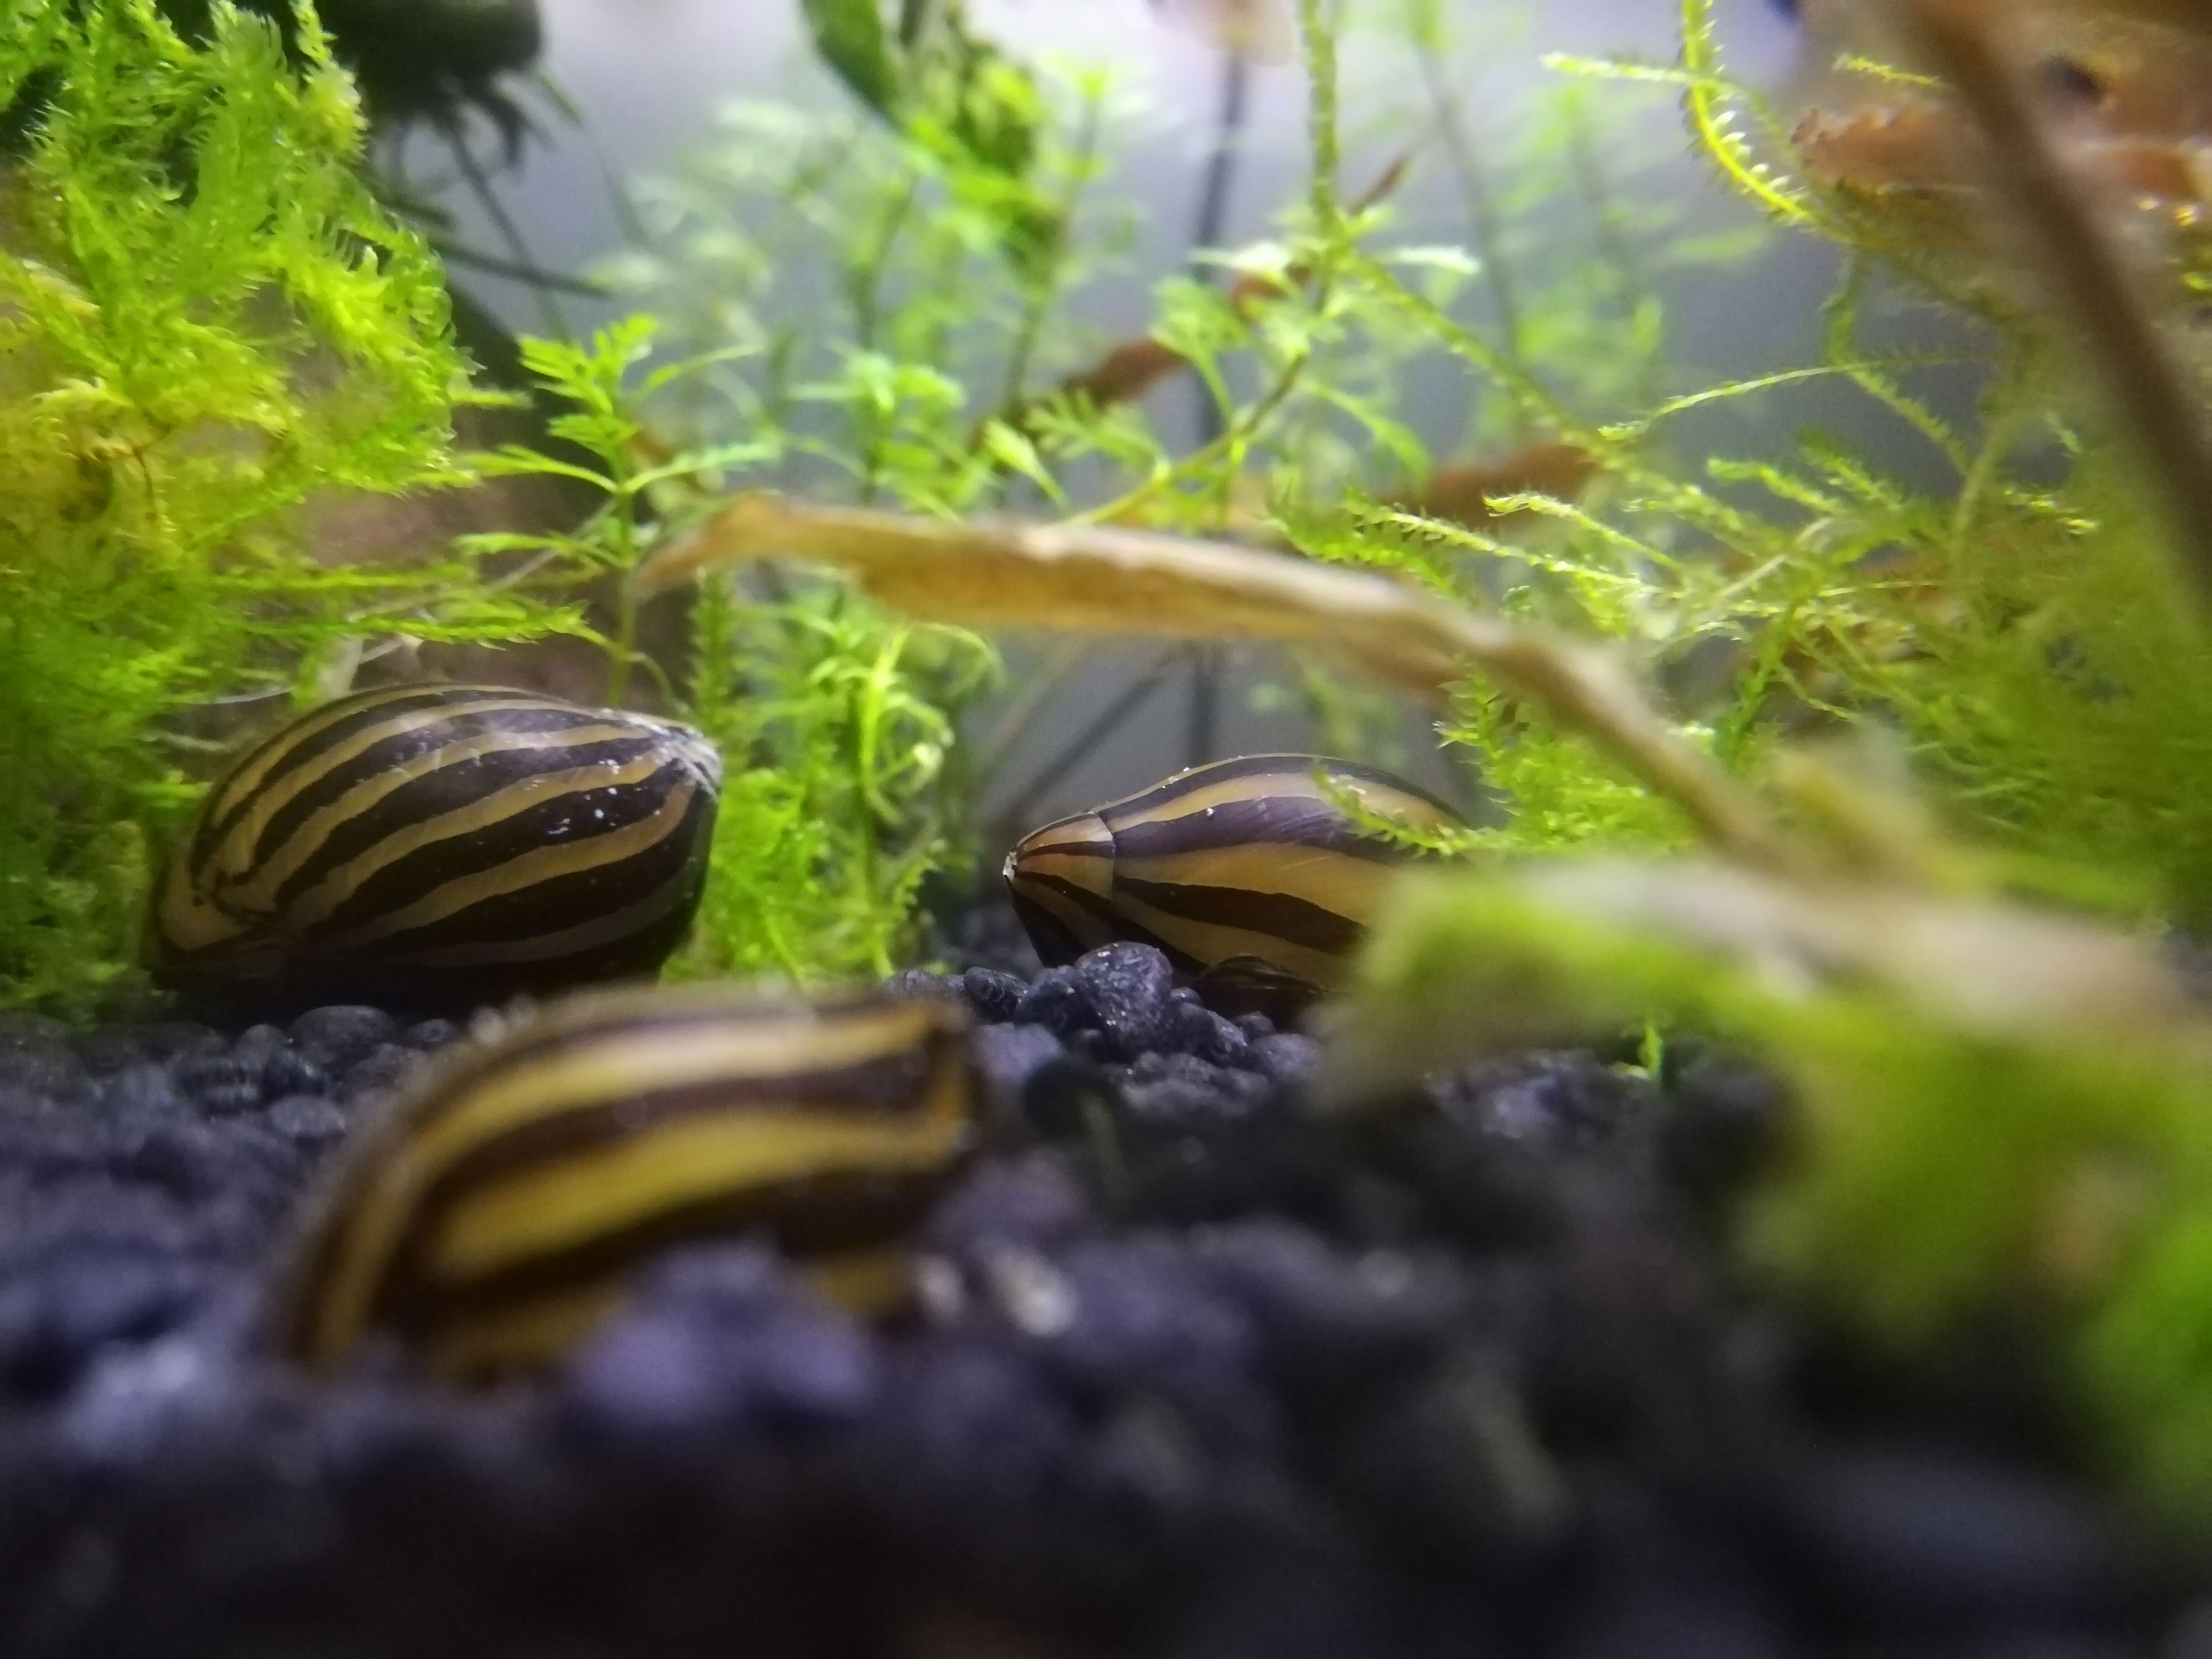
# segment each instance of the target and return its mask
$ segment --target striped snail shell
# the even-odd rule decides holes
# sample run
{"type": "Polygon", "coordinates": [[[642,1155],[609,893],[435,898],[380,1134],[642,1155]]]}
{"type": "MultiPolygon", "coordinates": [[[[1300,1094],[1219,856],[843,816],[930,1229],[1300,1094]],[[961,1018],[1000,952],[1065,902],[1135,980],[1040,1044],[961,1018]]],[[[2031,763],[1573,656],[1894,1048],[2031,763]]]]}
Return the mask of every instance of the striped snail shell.
{"type": "Polygon", "coordinates": [[[802,1265],[825,1293],[862,1312],[896,1302],[905,1287],[904,1239],[973,1144],[976,1099],[963,1008],[949,1000],[866,996],[805,1002],[763,1001],[722,987],[605,989],[575,994],[524,1015],[506,1033],[441,1056],[361,1127],[307,1210],[269,1326],[275,1347],[313,1372],[329,1372],[375,1331],[406,1340],[441,1374],[465,1381],[531,1369],[559,1356],[619,1301],[625,1274],[662,1251],[706,1237],[762,1236],[802,1265]]]}
{"type": "Polygon", "coordinates": [[[1183,771],[1141,793],[1037,829],[1010,852],[1003,871],[1016,910],[1042,960],[1054,965],[1117,939],[1152,945],[1223,1006],[1285,1012],[1337,984],[1362,938],[1393,866],[1411,856],[1407,848],[1360,822],[1339,803],[1348,797],[1371,815],[1424,830],[1464,827],[1452,809],[1411,784],[1358,763],[1300,754],[1237,757],[1183,771]]]}
{"type": "Polygon", "coordinates": [[[719,757],[698,733],[661,720],[487,685],[411,684],[354,694],[313,711],[253,749],[211,790],[157,886],[149,932],[149,962],[156,979],[204,1006],[266,1018],[284,1009],[345,1001],[451,1012],[514,995],[653,972],[683,938],[702,895],[720,775],[719,757]]]}

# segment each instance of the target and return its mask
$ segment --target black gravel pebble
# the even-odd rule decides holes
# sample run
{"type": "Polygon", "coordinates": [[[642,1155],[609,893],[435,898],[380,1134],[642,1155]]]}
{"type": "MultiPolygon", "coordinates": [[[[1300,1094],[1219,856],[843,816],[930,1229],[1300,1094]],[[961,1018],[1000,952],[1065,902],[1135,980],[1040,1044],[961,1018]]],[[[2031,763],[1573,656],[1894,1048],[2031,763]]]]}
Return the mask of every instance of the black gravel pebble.
{"type": "Polygon", "coordinates": [[[1064,1052],[1060,1040],[1043,1026],[1015,1024],[983,1026],[975,1034],[973,1049],[979,1070],[997,1101],[1008,1109],[1019,1107],[1033,1079],[1045,1067],[1064,1060],[1064,1052]]]}
{"type": "Polygon", "coordinates": [[[257,1108],[262,1102],[262,1073],[270,1056],[242,1038],[235,1051],[199,1047],[179,1060],[171,1070],[178,1087],[194,1103],[214,1115],[226,1115],[257,1108]]]}
{"type": "Polygon", "coordinates": [[[390,1090],[410,1074],[422,1060],[420,1051],[396,1042],[386,1042],[377,1045],[344,1071],[335,1090],[340,1097],[352,1101],[390,1090]]]}
{"type": "Polygon", "coordinates": [[[100,1099],[110,1110],[123,1115],[136,1113],[153,1115],[191,1110],[190,1101],[174,1070],[152,1062],[127,1065],[103,1079],[100,1092],[100,1099]]]}
{"type": "Polygon", "coordinates": [[[1012,1011],[1012,1018],[1015,1022],[1043,1026],[1065,1041],[1081,1032],[1097,1030],[1097,1012],[1086,988],[1080,983],[1073,967],[1055,967],[1045,969],[1033,980],[1012,1011]]]}
{"type": "Polygon", "coordinates": [[[979,1165],[939,1203],[923,1235],[930,1248],[972,1267],[1008,1250],[1042,1250],[1063,1247],[1099,1229],[1100,1217],[1093,1198],[1061,1157],[1048,1152],[997,1159],[979,1165]]]}
{"type": "Polygon", "coordinates": [[[1920,1409],[1933,1385],[1865,1386],[1887,1360],[1864,1358],[1847,1414],[1806,1373],[1822,1342],[1737,1282],[1719,1243],[1733,1196],[1784,1140],[1788,1103],[1753,1066],[1686,1042],[1671,1047],[1657,1084],[1584,1054],[1534,1054],[1438,1083],[1401,1109],[1338,1125],[1303,1109],[1316,1046],[1255,1014],[1228,1019],[1179,988],[1157,951],[1123,945],[1024,977],[1002,951],[954,975],[902,975],[902,994],[961,998],[975,1015],[988,1143],[921,1230],[912,1308],[878,1328],[855,1323],[759,1243],[702,1244],[662,1259],[563,1369],[536,1387],[455,1397],[386,1346],[334,1384],[311,1386],[256,1350],[258,1300],[301,1192],[361,1110],[459,1031],[343,1006],[233,1035],[152,1024],[81,1033],[27,1016],[0,1018],[0,1655],[74,1659],[696,1655],[1219,1659],[1889,1659],[2212,1658],[2212,1571],[2148,1568],[2114,1517],[2071,1474],[2055,1427],[2015,1401],[1949,1439],[1929,1427],[1972,1417],[1976,1383],[1949,1381],[1944,1414],[1920,1409]]]}
{"type": "Polygon", "coordinates": [[[273,1103],[266,1109],[265,1120],[272,1129],[307,1149],[319,1152],[343,1137],[351,1122],[349,1115],[336,1103],[325,1096],[306,1093],[284,1096],[273,1103]]]}
{"type": "Polygon", "coordinates": [[[1204,1018],[1204,1012],[1189,1000],[1174,1002],[1173,969],[1160,951],[1139,944],[1113,944],[1085,954],[1069,968],[1069,995],[1065,1006],[1070,1020],[1101,1034],[1105,1059],[1130,1060],[1153,1049],[1168,1048],[1188,1052],[1188,1043],[1178,1042],[1171,1010],[1187,1007],[1204,1018]]]}
{"type": "Polygon", "coordinates": [[[58,1022],[26,1012],[0,1012],[0,1089],[53,1099],[75,1099],[85,1094],[88,1081],[85,1069],[70,1043],[69,1028],[58,1022]]]}
{"type": "Polygon", "coordinates": [[[401,1033],[398,1021],[379,1009],[349,1006],[334,1006],[309,1011],[294,1020],[289,1032],[300,1050],[331,1074],[340,1074],[381,1046],[392,1043],[401,1033]]]}
{"type": "Polygon", "coordinates": [[[463,1036],[462,1029],[451,1019],[435,1018],[421,1022],[409,1027],[401,1034],[399,1040],[405,1047],[427,1051],[439,1048],[463,1036]]]}
{"type": "Polygon", "coordinates": [[[986,967],[971,967],[959,977],[959,990],[980,1020],[999,1023],[1012,1021],[1028,988],[1026,982],[1012,975],[986,967]]]}
{"type": "Polygon", "coordinates": [[[876,1347],[858,1325],[814,1300],[770,1251],[750,1245],[681,1253],[644,1275],[631,1304],[586,1345],[568,1372],[561,1398],[569,1418],[588,1431],[636,1442],[648,1453],[660,1446],[690,1447],[701,1434],[784,1431],[854,1423],[873,1405],[882,1365],[876,1347]]]}

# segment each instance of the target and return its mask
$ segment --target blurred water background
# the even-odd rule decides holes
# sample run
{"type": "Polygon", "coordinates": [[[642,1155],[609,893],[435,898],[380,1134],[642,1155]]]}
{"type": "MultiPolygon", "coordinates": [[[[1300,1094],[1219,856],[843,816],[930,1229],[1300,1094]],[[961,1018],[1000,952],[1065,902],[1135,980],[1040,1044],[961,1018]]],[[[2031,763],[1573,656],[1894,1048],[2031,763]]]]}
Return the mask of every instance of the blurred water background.
{"type": "MultiPolygon", "coordinates": [[[[733,99],[836,100],[846,95],[805,48],[798,0],[540,0],[546,43],[542,68],[574,105],[580,122],[544,121],[542,136],[497,182],[503,202],[541,262],[556,270],[586,270],[623,245],[624,229],[605,176],[630,180],[676,168],[712,139],[715,112],[733,99]]],[[[1118,86],[1146,110],[1139,143],[1123,151],[1109,192],[1138,180],[1147,217],[1140,265],[1158,275],[1183,264],[1218,113],[1221,54],[1195,35],[1166,26],[1146,0],[977,0],[969,8],[977,31],[1025,59],[1062,58],[1110,64],[1118,86]]],[[[1468,34],[1496,35],[1496,47],[1454,67],[1479,79],[1486,104],[1511,106],[1552,77],[1540,60],[1549,52],[1635,54],[1664,63],[1674,52],[1675,8],[1662,0],[1451,0],[1468,34]]],[[[1304,85],[1295,64],[1255,68],[1238,176],[1224,228],[1230,242],[1260,236],[1300,184],[1304,163],[1304,85]]],[[[1798,34],[1767,0],[1726,0],[1720,6],[1734,69],[1757,84],[1784,83],[1799,58],[1798,34]]],[[[1411,179],[1401,210],[1415,222],[1455,211],[1449,177],[1432,165],[1411,179]]],[[[1745,344],[1753,324],[1732,307],[1682,319],[1686,336],[1722,349],[1745,344]]],[[[1380,73],[1403,73],[1402,57],[1359,50],[1356,36],[1346,68],[1354,112],[1380,73]]],[[[534,326],[534,301],[518,285],[487,280],[481,292],[518,327],[534,326]]],[[[482,246],[498,238],[481,206],[446,179],[447,204],[482,246]]],[[[1685,157],[1678,185],[1687,193],[1704,189],[1702,171],[1685,157]]],[[[1141,289],[1130,286],[1124,324],[1142,321],[1141,289]]],[[[1773,313],[1802,319],[1802,292],[1773,313]]]]}
{"type": "MultiPolygon", "coordinates": [[[[532,94],[539,135],[489,183],[533,264],[564,273],[594,272],[627,246],[634,224],[624,198],[641,181],[678,172],[715,141],[716,112],[736,100],[771,99],[806,106],[848,97],[805,47],[798,0],[541,0],[547,45],[541,68],[574,118],[532,94]]],[[[1093,289],[1074,308],[1107,341],[1143,332],[1152,282],[1188,266],[1206,167],[1218,135],[1224,58],[1206,40],[1164,25],[1146,0],[970,0],[976,31],[1029,61],[1079,60],[1110,65],[1125,118],[1100,196],[1135,208],[1137,234],[1124,279],[1093,289]]],[[[1035,822],[1136,789],[1200,755],[1309,746],[1304,720],[1267,696],[1267,662],[1235,662],[1212,694],[1181,667],[1115,729],[1093,742],[1080,742],[1094,715],[1120,697],[1155,653],[1130,652],[1089,662],[1009,750],[989,809],[1035,822]],[[1209,695],[1218,701],[1210,725],[1194,706],[1209,695]]],[[[1504,134],[1557,77],[1540,61],[1549,52],[1632,55],[1663,64],[1674,54],[1675,8],[1663,0],[1449,0],[1462,46],[1447,68],[1487,132],[1504,134]]],[[[1820,299],[1834,278],[1828,249],[1778,238],[1751,270],[1660,283],[1676,357],[1713,382],[1816,360],[1820,299]]],[[[1219,242],[1231,247],[1261,237],[1304,186],[1306,87],[1297,65],[1254,67],[1219,242]]],[[[1343,66],[1354,189],[1420,125],[1402,49],[1357,27],[1365,0],[1348,0],[1353,22],[1343,66]]],[[[1721,196],[1676,125],[1662,119],[1639,127],[1635,152],[1604,158],[1643,191],[1679,195],[1691,217],[1720,229],[1749,222],[1749,210],[1721,196]]],[[[1716,413],[1732,453],[1758,447],[1755,421],[1780,434],[1811,420],[1840,427],[1910,474],[1929,459],[1899,451],[1894,425],[1857,427],[1850,400],[1817,385],[1716,413]]],[[[1808,70],[1808,48],[1769,0],[1723,0],[1718,8],[1733,72],[1785,95],[1808,70]]],[[[1467,216],[1449,167],[1425,154],[1396,200],[1394,234],[1413,242],[1463,242],[1467,216]]],[[[416,134],[403,160],[412,182],[437,194],[467,243],[496,251],[510,240],[429,135],[416,134]]],[[[478,272],[465,285],[518,331],[546,327],[545,295],[478,272]]],[[[1465,416],[1465,388],[1442,382],[1415,398],[1414,422],[1446,450],[1465,416]]],[[[1419,721],[1410,715],[1392,757],[1465,799],[1469,781],[1446,777],[1419,721]]],[[[1201,416],[1193,386],[1178,380],[1152,393],[1152,409],[1166,430],[1195,435],[1201,416]]],[[[623,299],[562,295],[556,303],[568,327],[586,328],[628,309],[623,299]]],[[[1559,258],[1577,258],[1576,238],[1562,235],[1559,258]]],[[[1004,704],[979,716],[986,732],[1004,704]]]]}

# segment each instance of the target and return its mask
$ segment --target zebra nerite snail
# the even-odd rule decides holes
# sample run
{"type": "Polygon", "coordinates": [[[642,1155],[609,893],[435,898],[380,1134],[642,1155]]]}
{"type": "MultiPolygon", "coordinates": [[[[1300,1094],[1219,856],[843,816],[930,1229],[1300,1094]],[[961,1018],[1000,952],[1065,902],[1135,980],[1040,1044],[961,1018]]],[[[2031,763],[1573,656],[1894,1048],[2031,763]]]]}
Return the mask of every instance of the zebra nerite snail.
{"type": "Polygon", "coordinates": [[[1391,868],[1413,854],[1345,809],[1339,798],[1355,799],[1364,811],[1422,832],[1464,827],[1453,810],[1415,787],[1359,763],[1297,754],[1235,758],[1187,770],[1138,793],[1036,830],[1010,852],[1003,871],[1014,906],[1042,959],[1054,965],[1116,939],[1151,944],[1219,1002],[1286,1011],[1335,986],[1363,934],[1391,868]]]}
{"type": "Polygon", "coordinates": [[[905,1286],[905,1241],[927,1206],[974,1147],[976,1098],[962,1006],[947,1000],[861,996],[805,1002],[763,1001],[722,987],[693,986],[582,993],[523,1015],[503,1036],[441,1057],[356,1133],[307,1212],[270,1324],[273,1346],[310,1371],[329,1372],[379,1330],[399,1337],[447,1377],[471,1379],[531,1369],[557,1357],[618,1302],[626,1273],[669,1248],[708,1237],[757,1236],[772,1241],[830,1296],[861,1313],[898,1300],[905,1286]]]}
{"type": "Polygon", "coordinates": [[[496,687],[420,684],[358,693],[316,709],[259,744],[212,789],[156,889],[148,949],[155,978],[202,1005],[260,1017],[324,1002],[362,1002],[430,1012],[459,1012],[514,995],[652,972],[681,939],[701,896],[720,776],[720,759],[699,734],[669,722],[496,687]]]}

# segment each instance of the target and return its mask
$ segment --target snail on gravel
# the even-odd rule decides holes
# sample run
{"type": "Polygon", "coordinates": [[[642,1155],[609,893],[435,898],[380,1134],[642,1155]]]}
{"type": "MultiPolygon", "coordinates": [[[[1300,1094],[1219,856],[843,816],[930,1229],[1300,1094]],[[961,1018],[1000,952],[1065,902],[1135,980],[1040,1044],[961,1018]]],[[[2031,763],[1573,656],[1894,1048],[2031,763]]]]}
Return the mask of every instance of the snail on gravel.
{"type": "Polygon", "coordinates": [[[309,1207],[270,1322],[273,1346],[311,1371],[329,1372],[375,1331],[411,1344],[440,1374],[465,1380],[526,1370],[556,1357],[616,1304],[626,1273],[661,1251],[703,1237],[762,1236],[800,1263],[823,1292],[862,1313],[896,1303],[906,1284],[905,1237],[973,1146],[977,1096],[967,1048],[968,1016],[957,1002],[869,995],[805,1002],[763,1001],[724,988],[696,986],[581,993],[520,1016],[507,1031],[441,1058],[361,1127],[309,1207]]]}
{"type": "Polygon", "coordinates": [[[155,977],[204,1006],[265,1019],[285,1009],[344,1001],[451,1013],[513,996],[651,973],[683,938],[701,896],[721,771],[713,747],[689,728],[628,712],[588,708],[534,693],[480,685],[411,684],[359,693],[320,707],[254,748],[211,790],[157,887],[148,935],[155,977]]]}
{"type": "Polygon", "coordinates": [[[1362,812],[1424,833],[1465,827],[1457,813],[1416,787],[1358,763],[1304,755],[1265,755],[1227,760],[1183,771],[1139,793],[1037,829],[1009,853],[1004,872],[1015,908],[1043,962],[1057,965],[1116,939],[1152,945],[1218,1003],[1284,1012],[1334,987],[1361,939],[1392,866],[1413,855],[1410,848],[1345,809],[1353,800],[1362,812]]]}

